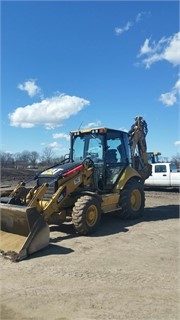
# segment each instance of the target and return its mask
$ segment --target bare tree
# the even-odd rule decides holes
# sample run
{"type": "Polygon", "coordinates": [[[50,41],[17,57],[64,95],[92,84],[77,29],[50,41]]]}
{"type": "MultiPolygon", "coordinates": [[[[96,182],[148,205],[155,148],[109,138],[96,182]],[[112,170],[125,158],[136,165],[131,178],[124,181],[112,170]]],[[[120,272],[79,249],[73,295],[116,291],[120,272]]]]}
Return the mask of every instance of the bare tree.
{"type": "Polygon", "coordinates": [[[48,147],[44,148],[44,149],[42,153],[42,161],[43,161],[45,165],[49,165],[52,164],[54,155],[53,149],[51,147],[48,147]]]}
{"type": "Polygon", "coordinates": [[[177,153],[174,157],[173,155],[171,162],[172,162],[178,167],[176,168],[180,168],[180,153],[177,153]]]}
{"type": "Polygon", "coordinates": [[[1,167],[14,167],[15,163],[14,165],[14,161],[13,154],[12,154],[8,152],[0,152],[0,161],[1,167]]]}
{"type": "Polygon", "coordinates": [[[21,153],[15,153],[14,156],[15,166],[17,169],[20,163],[20,159],[21,153]]]}
{"type": "Polygon", "coordinates": [[[16,162],[16,166],[19,167],[27,167],[30,161],[30,152],[26,150],[21,153],[19,153],[15,154],[16,162]]]}
{"type": "Polygon", "coordinates": [[[33,152],[30,152],[29,159],[30,163],[34,168],[36,166],[37,162],[37,161],[39,158],[39,153],[35,151],[31,151],[33,152]]]}

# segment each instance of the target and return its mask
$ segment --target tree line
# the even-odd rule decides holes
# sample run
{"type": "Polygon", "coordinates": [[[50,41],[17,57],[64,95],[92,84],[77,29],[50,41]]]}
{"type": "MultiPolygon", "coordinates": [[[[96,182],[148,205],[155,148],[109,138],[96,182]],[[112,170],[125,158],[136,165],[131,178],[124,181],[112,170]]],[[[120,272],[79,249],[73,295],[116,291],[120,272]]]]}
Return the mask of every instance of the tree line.
{"type": "MultiPolygon", "coordinates": [[[[36,168],[39,166],[50,166],[60,162],[64,159],[63,155],[59,157],[55,156],[53,149],[50,147],[45,147],[41,154],[36,151],[28,151],[26,150],[20,153],[16,153],[14,154],[7,152],[1,152],[0,150],[0,162],[1,168],[36,168]]],[[[178,168],[180,168],[180,154],[178,153],[170,159],[167,157],[161,157],[161,162],[170,162],[174,163],[177,167],[178,168]]]]}
{"type": "Polygon", "coordinates": [[[36,151],[29,151],[25,150],[22,152],[17,153],[13,154],[9,152],[4,152],[0,151],[0,160],[1,168],[36,168],[39,166],[49,166],[58,163],[64,159],[64,156],[56,157],[52,148],[48,147],[46,147],[42,152],[41,154],[36,151]]]}

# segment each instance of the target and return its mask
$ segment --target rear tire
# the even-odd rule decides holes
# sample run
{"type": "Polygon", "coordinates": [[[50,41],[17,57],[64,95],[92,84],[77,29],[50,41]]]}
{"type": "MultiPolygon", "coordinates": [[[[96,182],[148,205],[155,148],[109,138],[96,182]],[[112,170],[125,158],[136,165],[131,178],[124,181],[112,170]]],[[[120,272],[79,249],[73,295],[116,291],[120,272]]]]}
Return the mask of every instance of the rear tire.
{"type": "Polygon", "coordinates": [[[139,217],[144,214],[145,200],[145,195],[144,188],[143,184],[135,179],[130,179],[127,183],[125,187],[121,192],[120,199],[120,205],[122,209],[122,210],[119,214],[121,218],[126,219],[134,219],[139,217]]]}
{"type": "Polygon", "coordinates": [[[99,201],[95,198],[87,195],[83,196],[81,196],[76,202],[73,208],[72,215],[72,222],[74,226],[75,229],[79,234],[84,235],[90,234],[95,231],[100,222],[101,216],[101,209],[99,201]]]}

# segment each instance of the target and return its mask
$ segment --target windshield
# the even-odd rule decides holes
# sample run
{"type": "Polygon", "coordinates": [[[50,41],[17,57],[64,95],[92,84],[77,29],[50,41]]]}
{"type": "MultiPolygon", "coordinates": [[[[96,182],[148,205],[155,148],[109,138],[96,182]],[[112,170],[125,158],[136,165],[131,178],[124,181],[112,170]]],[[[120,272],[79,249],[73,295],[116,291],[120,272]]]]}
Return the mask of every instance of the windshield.
{"type": "Polygon", "coordinates": [[[87,134],[85,135],[74,136],[73,149],[73,160],[78,162],[89,156],[94,162],[103,160],[103,155],[102,140],[102,136],[98,135],[87,134]]]}

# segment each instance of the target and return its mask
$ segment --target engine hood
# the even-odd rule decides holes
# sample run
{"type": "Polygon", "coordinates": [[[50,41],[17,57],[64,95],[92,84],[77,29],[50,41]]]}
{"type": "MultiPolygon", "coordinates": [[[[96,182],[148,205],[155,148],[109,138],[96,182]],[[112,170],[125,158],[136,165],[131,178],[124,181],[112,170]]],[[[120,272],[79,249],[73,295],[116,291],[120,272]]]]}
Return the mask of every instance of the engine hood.
{"type": "Polygon", "coordinates": [[[68,162],[70,163],[60,164],[59,164],[56,166],[51,167],[40,173],[39,177],[46,178],[46,177],[49,178],[53,179],[57,177],[62,176],[72,170],[76,168],[81,165],[81,162],[68,162]]]}

